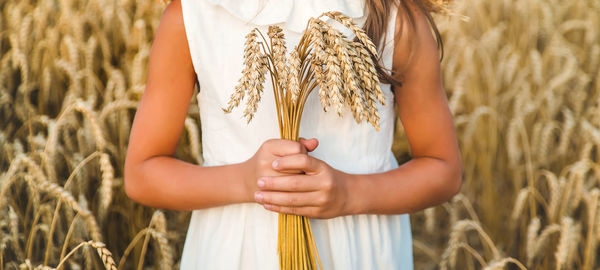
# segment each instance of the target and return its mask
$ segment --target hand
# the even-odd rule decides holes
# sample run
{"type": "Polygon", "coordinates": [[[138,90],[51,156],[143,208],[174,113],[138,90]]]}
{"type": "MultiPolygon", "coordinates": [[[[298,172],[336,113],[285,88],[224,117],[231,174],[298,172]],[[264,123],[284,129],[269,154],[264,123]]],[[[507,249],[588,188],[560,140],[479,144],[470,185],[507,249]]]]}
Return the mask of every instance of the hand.
{"type": "Polygon", "coordinates": [[[284,139],[270,139],[265,141],[259,148],[253,156],[244,162],[244,166],[246,167],[247,175],[245,182],[247,192],[247,201],[254,202],[254,193],[258,190],[257,181],[260,177],[267,176],[276,176],[293,174],[297,174],[303,172],[300,170],[296,170],[292,169],[288,170],[276,170],[271,166],[274,160],[286,155],[305,154],[308,152],[313,151],[318,145],[318,141],[314,138],[308,140],[301,137],[298,142],[284,139]]]}
{"type": "Polygon", "coordinates": [[[323,161],[308,155],[307,153],[297,153],[278,158],[272,168],[278,171],[291,170],[302,170],[305,174],[270,176],[264,176],[258,179],[257,185],[260,190],[255,193],[255,200],[263,205],[265,209],[281,213],[299,215],[314,218],[331,218],[351,214],[350,207],[348,203],[348,188],[347,181],[349,174],[336,170],[323,161]]]}

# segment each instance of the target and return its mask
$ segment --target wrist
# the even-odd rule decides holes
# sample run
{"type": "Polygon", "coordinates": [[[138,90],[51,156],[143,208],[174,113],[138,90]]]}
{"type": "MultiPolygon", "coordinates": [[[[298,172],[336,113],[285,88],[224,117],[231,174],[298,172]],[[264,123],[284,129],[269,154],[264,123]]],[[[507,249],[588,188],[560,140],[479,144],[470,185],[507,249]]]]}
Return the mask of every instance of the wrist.
{"type": "Polygon", "coordinates": [[[239,200],[243,203],[254,202],[254,192],[256,191],[255,184],[254,173],[252,169],[253,167],[249,165],[249,160],[236,164],[237,167],[236,170],[238,172],[237,176],[239,189],[239,200]]]}
{"type": "Polygon", "coordinates": [[[364,198],[365,200],[364,192],[361,190],[364,189],[363,184],[363,180],[358,174],[342,173],[345,180],[346,192],[345,215],[354,215],[363,214],[365,205],[364,198]]]}

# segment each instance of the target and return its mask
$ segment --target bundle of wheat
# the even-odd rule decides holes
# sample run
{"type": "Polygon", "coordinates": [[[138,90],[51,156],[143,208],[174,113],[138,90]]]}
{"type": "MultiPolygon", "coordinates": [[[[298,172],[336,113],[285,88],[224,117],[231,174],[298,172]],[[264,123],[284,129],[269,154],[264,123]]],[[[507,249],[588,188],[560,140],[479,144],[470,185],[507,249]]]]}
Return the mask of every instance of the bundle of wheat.
{"type": "MultiPolygon", "coordinates": [[[[372,59],[378,59],[376,48],[363,29],[359,28],[350,18],[339,12],[326,12],[318,17],[310,19],[299,42],[287,57],[284,36],[279,26],[269,26],[268,32],[269,42],[256,27],[246,36],[244,55],[244,67],[240,78],[229,100],[227,108],[222,108],[225,113],[229,113],[247,95],[246,106],[243,115],[249,123],[257,109],[257,105],[260,100],[267,71],[271,77],[275,100],[281,138],[298,141],[301,116],[307,98],[314,88],[319,86],[318,93],[325,112],[330,106],[341,117],[343,107],[348,105],[357,124],[365,120],[379,130],[379,117],[375,101],[385,105],[385,98],[379,84],[377,73],[372,59]],[[348,40],[340,31],[321,20],[321,16],[328,16],[353,31],[359,41],[348,40]],[[257,41],[259,34],[263,41],[257,41]]],[[[279,214],[278,250],[281,269],[315,269],[321,266],[308,218],[294,215],[279,214]]]]}

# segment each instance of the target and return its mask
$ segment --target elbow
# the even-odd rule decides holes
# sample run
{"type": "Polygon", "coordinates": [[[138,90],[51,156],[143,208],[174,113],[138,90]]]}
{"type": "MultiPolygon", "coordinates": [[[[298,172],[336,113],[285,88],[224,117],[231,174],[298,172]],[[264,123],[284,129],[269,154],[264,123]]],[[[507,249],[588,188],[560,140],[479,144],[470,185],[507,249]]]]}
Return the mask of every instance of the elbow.
{"type": "Polygon", "coordinates": [[[136,172],[135,168],[136,166],[129,165],[124,167],[124,177],[123,181],[124,185],[124,190],[127,196],[132,200],[140,204],[142,200],[141,195],[142,193],[140,185],[140,178],[136,172]]]}
{"type": "Polygon", "coordinates": [[[462,186],[462,180],[463,176],[462,169],[462,165],[460,161],[450,165],[450,171],[447,183],[447,189],[449,193],[449,199],[450,199],[459,193],[462,186]]]}

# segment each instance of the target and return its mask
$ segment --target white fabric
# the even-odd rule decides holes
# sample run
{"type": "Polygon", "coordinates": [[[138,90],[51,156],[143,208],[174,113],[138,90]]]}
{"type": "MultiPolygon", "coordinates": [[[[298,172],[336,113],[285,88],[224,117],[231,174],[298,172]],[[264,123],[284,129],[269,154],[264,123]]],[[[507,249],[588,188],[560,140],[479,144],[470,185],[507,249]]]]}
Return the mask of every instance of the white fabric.
{"type": "MultiPolygon", "coordinates": [[[[338,10],[352,17],[361,27],[366,17],[363,0],[272,0],[277,3],[267,3],[262,10],[257,0],[181,0],[184,23],[193,64],[200,86],[197,97],[201,122],[204,166],[212,166],[242,162],[251,157],[265,140],[279,137],[274,98],[270,78],[264,83],[265,88],[253,120],[248,125],[242,116],[245,100],[228,115],[220,109],[226,105],[242,71],[244,36],[256,26],[266,35],[269,24],[277,24],[283,28],[289,51],[299,40],[308,18],[315,17],[328,10],[338,10]],[[255,17],[256,9],[262,11],[255,17]]],[[[181,261],[181,269],[253,269],[270,270],[279,268],[276,250],[278,218],[276,213],[266,210],[257,203],[243,203],[193,211],[186,238],[181,261]]],[[[316,88],[307,98],[300,126],[300,136],[307,138],[317,137],[320,145],[310,155],[323,160],[336,169],[355,174],[377,173],[397,168],[398,164],[391,150],[394,128],[394,97],[389,84],[380,84],[386,99],[386,106],[377,103],[381,119],[379,133],[367,122],[356,123],[349,109],[345,108],[342,119],[333,111],[323,112],[316,88]]],[[[325,219],[310,219],[318,250],[324,269],[413,269],[412,244],[409,215],[356,215],[325,219]]],[[[382,64],[391,69],[393,40],[388,38],[382,53],[382,64]]],[[[392,36],[396,12],[391,10],[388,37],[392,36]]],[[[350,30],[339,27],[349,38],[355,37],[350,30]]]]}
{"type": "Polygon", "coordinates": [[[336,10],[342,12],[349,17],[356,18],[363,16],[364,12],[362,1],[331,0],[327,1],[317,0],[306,0],[302,1],[290,0],[265,1],[255,0],[247,0],[243,1],[237,0],[208,0],[211,4],[220,6],[235,16],[246,22],[253,23],[257,25],[264,25],[275,24],[285,22],[286,28],[301,33],[304,29],[309,18],[330,10],[336,10]]]}

